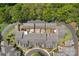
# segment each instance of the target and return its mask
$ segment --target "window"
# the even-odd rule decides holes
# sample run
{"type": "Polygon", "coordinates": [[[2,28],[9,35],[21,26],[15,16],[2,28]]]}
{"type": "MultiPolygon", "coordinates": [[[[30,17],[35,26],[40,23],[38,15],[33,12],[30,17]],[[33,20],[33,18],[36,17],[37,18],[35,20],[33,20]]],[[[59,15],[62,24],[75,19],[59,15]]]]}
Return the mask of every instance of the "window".
{"type": "Polygon", "coordinates": [[[40,29],[35,29],[35,33],[40,33],[40,29]]]}
{"type": "Polygon", "coordinates": [[[26,27],[24,25],[21,29],[21,31],[26,31],[26,27]]]}
{"type": "Polygon", "coordinates": [[[49,27],[47,30],[46,28],[46,33],[51,33],[51,29],[49,27]]]}
{"type": "Polygon", "coordinates": [[[28,27],[26,30],[28,34],[30,30],[30,29],[28,27]]]}
{"type": "Polygon", "coordinates": [[[45,33],[45,29],[41,29],[41,32],[42,34],[45,33]]]}
{"type": "Polygon", "coordinates": [[[30,29],[29,33],[33,33],[34,31],[34,29],[30,29]]]}

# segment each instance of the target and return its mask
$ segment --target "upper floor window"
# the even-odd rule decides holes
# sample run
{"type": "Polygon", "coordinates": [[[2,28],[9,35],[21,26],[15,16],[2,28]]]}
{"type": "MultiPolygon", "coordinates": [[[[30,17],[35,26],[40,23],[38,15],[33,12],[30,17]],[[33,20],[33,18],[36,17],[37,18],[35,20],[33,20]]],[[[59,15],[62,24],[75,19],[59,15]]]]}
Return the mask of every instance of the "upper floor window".
{"type": "Polygon", "coordinates": [[[49,28],[47,28],[46,31],[46,33],[51,33],[51,29],[49,28]]]}
{"type": "Polygon", "coordinates": [[[34,31],[34,29],[30,29],[29,33],[33,33],[34,31]]]}
{"type": "Polygon", "coordinates": [[[35,33],[40,33],[40,29],[35,29],[35,33]]]}
{"type": "Polygon", "coordinates": [[[45,33],[45,29],[41,29],[41,34],[45,33]]]}

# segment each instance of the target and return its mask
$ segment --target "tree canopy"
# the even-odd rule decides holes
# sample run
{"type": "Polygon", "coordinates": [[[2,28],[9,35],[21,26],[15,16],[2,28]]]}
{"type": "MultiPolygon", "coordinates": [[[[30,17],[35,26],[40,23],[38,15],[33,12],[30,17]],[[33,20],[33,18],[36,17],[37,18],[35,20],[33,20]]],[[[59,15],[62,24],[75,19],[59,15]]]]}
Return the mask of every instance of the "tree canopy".
{"type": "Polygon", "coordinates": [[[19,21],[20,22],[24,22],[30,20],[37,20],[38,19],[43,20],[48,22],[51,21],[63,21],[69,23],[73,21],[77,22],[79,25],[79,4],[67,4],[63,3],[65,4],[61,3],[55,3],[57,4],[53,3],[31,3],[23,4],[17,3],[19,4],[12,3],[14,4],[7,3],[9,4],[4,3],[6,4],[0,4],[0,23],[7,22],[7,23],[11,23],[19,21]]]}

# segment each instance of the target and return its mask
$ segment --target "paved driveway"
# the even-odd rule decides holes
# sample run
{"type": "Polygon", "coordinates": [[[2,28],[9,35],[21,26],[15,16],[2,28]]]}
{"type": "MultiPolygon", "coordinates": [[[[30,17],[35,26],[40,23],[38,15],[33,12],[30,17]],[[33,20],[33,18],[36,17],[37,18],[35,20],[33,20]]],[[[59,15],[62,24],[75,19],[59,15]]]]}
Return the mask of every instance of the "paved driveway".
{"type": "Polygon", "coordinates": [[[73,38],[74,46],[76,53],[75,55],[78,56],[78,39],[76,35],[76,31],[72,28],[72,26],[68,24],[62,23],[62,24],[66,26],[71,30],[73,38]]]}

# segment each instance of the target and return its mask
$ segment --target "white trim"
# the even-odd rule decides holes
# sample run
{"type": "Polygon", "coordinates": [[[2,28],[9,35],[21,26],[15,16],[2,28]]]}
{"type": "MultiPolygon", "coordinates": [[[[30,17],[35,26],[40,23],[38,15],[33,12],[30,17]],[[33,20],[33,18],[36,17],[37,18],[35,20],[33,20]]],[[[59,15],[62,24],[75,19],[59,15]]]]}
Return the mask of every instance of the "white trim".
{"type": "Polygon", "coordinates": [[[26,55],[27,54],[31,51],[35,49],[39,49],[47,53],[48,55],[49,56],[50,56],[49,52],[46,50],[38,47],[36,48],[29,49],[26,53],[25,51],[25,57],[26,55]]]}

